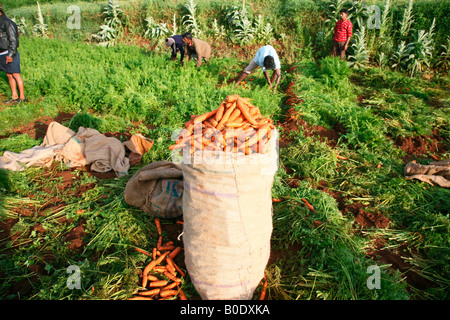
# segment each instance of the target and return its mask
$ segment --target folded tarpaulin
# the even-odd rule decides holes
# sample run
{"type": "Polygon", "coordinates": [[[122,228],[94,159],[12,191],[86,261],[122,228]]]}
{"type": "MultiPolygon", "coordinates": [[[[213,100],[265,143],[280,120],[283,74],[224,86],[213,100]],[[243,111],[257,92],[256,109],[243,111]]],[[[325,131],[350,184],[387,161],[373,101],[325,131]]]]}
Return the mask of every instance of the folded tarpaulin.
{"type": "Polygon", "coordinates": [[[416,179],[427,183],[434,186],[438,186],[446,188],[450,188],[450,160],[444,160],[440,161],[432,162],[428,165],[418,164],[415,160],[410,162],[405,166],[404,170],[404,174],[407,179],[416,179]]]}

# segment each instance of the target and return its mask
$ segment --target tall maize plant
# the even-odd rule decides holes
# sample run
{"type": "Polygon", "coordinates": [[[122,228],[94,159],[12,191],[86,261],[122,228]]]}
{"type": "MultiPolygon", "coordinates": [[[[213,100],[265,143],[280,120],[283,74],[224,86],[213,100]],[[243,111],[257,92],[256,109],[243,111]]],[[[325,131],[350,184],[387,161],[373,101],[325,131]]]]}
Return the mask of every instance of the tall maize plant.
{"type": "Polygon", "coordinates": [[[104,24],[100,26],[100,31],[92,35],[92,37],[95,41],[99,42],[100,45],[109,47],[114,45],[117,37],[121,31],[122,25],[121,17],[124,11],[120,7],[118,1],[114,0],[108,0],[108,1],[104,8],[103,14],[105,17],[104,24]]]}
{"type": "Polygon", "coordinates": [[[38,1],[37,0],[37,4],[38,18],[37,16],[38,23],[33,26],[32,32],[33,36],[47,38],[48,36],[48,26],[49,25],[45,24],[43,15],[38,1]]]}
{"type": "Polygon", "coordinates": [[[403,18],[400,24],[400,30],[399,30],[401,39],[405,39],[407,37],[410,31],[413,21],[414,23],[413,14],[413,0],[409,0],[409,2],[408,6],[404,11],[403,18]]]}
{"type": "Polygon", "coordinates": [[[188,0],[188,2],[185,6],[188,12],[184,17],[183,15],[183,25],[185,26],[186,30],[190,32],[194,37],[198,37],[202,32],[197,21],[196,16],[196,10],[197,10],[195,1],[193,0],[188,0]]]}
{"type": "Polygon", "coordinates": [[[358,22],[360,26],[358,30],[355,33],[355,39],[357,40],[352,43],[353,54],[349,56],[349,66],[355,69],[364,69],[368,66],[369,62],[369,51],[367,48],[367,36],[366,29],[363,23],[361,18],[359,17],[358,22]]]}
{"type": "Polygon", "coordinates": [[[413,76],[417,73],[421,73],[431,66],[431,61],[433,56],[434,46],[434,38],[433,40],[435,25],[435,20],[434,18],[432,24],[428,32],[424,30],[418,30],[414,37],[413,42],[409,43],[407,46],[409,49],[411,56],[410,62],[408,66],[408,70],[411,76],[413,76]]]}

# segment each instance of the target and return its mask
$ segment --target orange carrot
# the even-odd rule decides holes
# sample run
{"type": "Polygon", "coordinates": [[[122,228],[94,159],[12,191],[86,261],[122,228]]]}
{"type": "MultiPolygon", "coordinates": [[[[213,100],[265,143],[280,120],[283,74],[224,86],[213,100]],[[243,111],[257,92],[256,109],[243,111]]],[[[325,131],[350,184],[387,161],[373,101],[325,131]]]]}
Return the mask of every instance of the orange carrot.
{"type": "Polygon", "coordinates": [[[200,123],[211,117],[215,115],[218,110],[219,109],[214,109],[214,110],[207,112],[194,118],[194,124],[196,123],[200,123]]]}
{"type": "Polygon", "coordinates": [[[176,223],[179,224],[183,225],[184,223],[184,221],[177,220],[176,223]]]}
{"type": "Polygon", "coordinates": [[[168,283],[168,281],[166,280],[160,280],[158,281],[154,281],[149,283],[149,287],[163,287],[167,285],[168,283]]]}
{"type": "Polygon", "coordinates": [[[316,211],[314,208],[306,199],[302,198],[301,200],[302,200],[307,208],[313,212],[317,212],[316,211]]]}
{"type": "Polygon", "coordinates": [[[229,95],[226,97],[226,101],[229,102],[233,103],[234,102],[239,98],[239,95],[235,94],[237,95],[229,95]]]}
{"type": "Polygon", "coordinates": [[[265,299],[266,291],[268,283],[266,276],[264,276],[264,282],[262,290],[260,295],[259,300],[263,300],[265,299]]]}
{"type": "Polygon", "coordinates": [[[151,281],[159,281],[160,279],[155,276],[148,274],[147,277],[148,280],[151,281]]]}
{"type": "Polygon", "coordinates": [[[157,218],[155,218],[154,221],[157,228],[158,234],[161,235],[162,233],[161,224],[159,219],[157,218]]]}
{"type": "Polygon", "coordinates": [[[337,155],[336,154],[337,159],[346,160],[348,160],[348,158],[343,156],[337,155]]]}
{"type": "Polygon", "coordinates": [[[170,262],[174,267],[177,272],[180,273],[181,276],[185,276],[185,272],[181,270],[178,266],[172,259],[172,257],[171,259],[169,255],[167,258],[166,256],[166,260],[169,264],[169,260],[170,262]]]}
{"type": "Polygon", "coordinates": [[[136,251],[145,255],[150,256],[152,255],[148,252],[144,250],[139,248],[135,248],[136,251]]]}
{"type": "Polygon", "coordinates": [[[436,161],[437,161],[441,160],[436,156],[432,154],[429,155],[436,161]]]}
{"type": "Polygon", "coordinates": [[[181,279],[178,278],[171,274],[171,273],[167,271],[162,274],[164,275],[171,280],[177,283],[181,283],[181,279]]]}
{"type": "Polygon", "coordinates": [[[157,250],[156,248],[153,248],[152,253],[153,260],[157,259],[156,258],[156,254],[157,250]]]}
{"type": "Polygon", "coordinates": [[[170,252],[168,250],[167,252],[163,254],[155,260],[153,260],[145,267],[143,272],[142,287],[146,287],[148,280],[147,276],[150,271],[156,266],[163,261],[166,256],[169,255],[170,252]]]}
{"type": "Polygon", "coordinates": [[[184,143],[178,143],[180,144],[176,144],[169,146],[169,150],[172,150],[170,151],[183,148],[186,144],[184,143]]]}
{"type": "Polygon", "coordinates": [[[166,257],[166,261],[167,265],[166,264],[166,269],[170,272],[175,276],[176,269],[173,261],[170,257],[166,257]]]}
{"type": "Polygon", "coordinates": [[[171,251],[175,249],[176,248],[172,245],[173,246],[162,246],[158,249],[160,250],[171,251]]]}
{"type": "Polygon", "coordinates": [[[167,285],[168,286],[163,287],[161,291],[168,290],[172,289],[178,285],[178,283],[174,282],[171,283],[167,285]]]}
{"type": "Polygon", "coordinates": [[[258,125],[258,124],[251,114],[249,112],[244,104],[241,99],[238,99],[237,102],[237,108],[239,108],[242,114],[248,122],[249,122],[253,125],[258,125]]]}
{"type": "Polygon", "coordinates": [[[215,118],[213,118],[217,121],[220,121],[224,113],[225,108],[225,104],[226,103],[222,102],[219,107],[215,115],[215,118]]]}
{"type": "Polygon", "coordinates": [[[172,259],[174,259],[178,254],[181,250],[181,247],[178,247],[176,248],[172,251],[170,252],[169,257],[172,259]]]}
{"type": "Polygon", "coordinates": [[[149,297],[140,296],[136,296],[128,299],[129,300],[153,300],[153,299],[149,297]]]}
{"type": "Polygon", "coordinates": [[[162,236],[160,235],[158,239],[157,245],[156,249],[157,247],[157,250],[159,250],[162,244],[162,236]]]}
{"type": "Polygon", "coordinates": [[[234,109],[234,110],[231,114],[228,120],[228,121],[232,122],[236,120],[241,114],[241,111],[238,109],[234,109]]]}
{"type": "Polygon", "coordinates": [[[176,290],[164,290],[160,292],[160,297],[162,297],[162,298],[176,295],[179,292],[176,290]]]}
{"type": "Polygon", "coordinates": [[[231,114],[234,110],[236,106],[236,104],[234,101],[232,104],[225,112],[219,123],[218,123],[216,127],[218,131],[223,129],[225,124],[228,120],[231,114]]]}
{"type": "Polygon", "coordinates": [[[142,291],[138,293],[138,295],[143,296],[149,296],[159,294],[161,290],[160,288],[155,288],[157,289],[146,290],[148,291],[142,291]]]}
{"type": "Polygon", "coordinates": [[[180,298],[180,300],[188,300],[182,289],[179,289],[179,293],[178,295],[180,298]]]}

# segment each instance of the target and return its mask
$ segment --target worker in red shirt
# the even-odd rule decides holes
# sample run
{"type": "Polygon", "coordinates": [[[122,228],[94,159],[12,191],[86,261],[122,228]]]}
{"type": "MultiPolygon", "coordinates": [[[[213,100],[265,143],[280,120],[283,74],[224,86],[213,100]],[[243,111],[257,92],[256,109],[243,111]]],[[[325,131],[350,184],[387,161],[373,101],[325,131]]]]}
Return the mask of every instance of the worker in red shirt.
{"type": "Polygon", "coordinates": [[[333,44],[333,57],[340,56],[340,60],[345,60],[346,56],[346,51],[348,47],[352,34],[352,30],[353,26],[351,21],[347,19],[348,11],[347,9],[340,9],[340,19],[336,23],[334,31],[333,44]]]}

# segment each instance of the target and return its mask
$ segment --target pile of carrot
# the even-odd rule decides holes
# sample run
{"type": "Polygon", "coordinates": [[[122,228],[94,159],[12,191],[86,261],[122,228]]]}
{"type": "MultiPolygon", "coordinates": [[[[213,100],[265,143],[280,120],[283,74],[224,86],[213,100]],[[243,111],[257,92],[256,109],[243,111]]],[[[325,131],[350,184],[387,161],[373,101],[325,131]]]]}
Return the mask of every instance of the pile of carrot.
{"type": "Polygon", "coordinates": [[[139,252],[151,257],[152,259],[146,266],[143,271],[141,282],[141,290],[138,291],[136,296],[129,299],[132,300],[162,300],[179,298],[181,300],[187,300],[186,296],[181,288],[182,279],[185,275],[185,272],[177,266],[173,259],[181,252],[181,247],[175,247],[172,241],[169,241],[163,244],[162,241],[162,230],[159,218],[155,218],[155,222],[159,236],[157,246],[153,248],[152,253],[146,251],[139,248],[134,248],[139,252]]]}
{"type": "Polygon", "coordinates": [[[270,140],[272,130],[274,127],[273,121],[268,117],[262,117],[259,107],[255,106],[250,102],[250,98],[244,98],[237,95],[228,95],[220,104],[218,108],[197,116],[193,115],[189,121],[185,123],[184,128],[180,133],[176,142],[168,148],[171,150],[181,149],[188,150],[192,154],[197,151],[208,150],[214,151],[219,150],[226,152],[241,152],[247,155],[254,153],[263,153],[265,149],[265,145],[270,140]]]}

